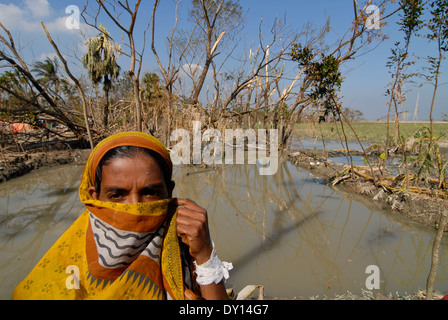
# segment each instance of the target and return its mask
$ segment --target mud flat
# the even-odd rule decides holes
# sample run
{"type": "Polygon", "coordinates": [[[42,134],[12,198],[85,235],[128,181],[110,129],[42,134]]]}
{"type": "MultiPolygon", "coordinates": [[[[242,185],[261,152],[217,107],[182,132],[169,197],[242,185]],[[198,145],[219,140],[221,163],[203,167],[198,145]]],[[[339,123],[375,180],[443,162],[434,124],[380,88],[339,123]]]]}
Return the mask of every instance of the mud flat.
{"type": "MultiPolygon", "coordinates": [[[[350,174],[350,166],[334,162],[321,156],[321,151],[302,149],[287,153],[287,157],[294,165],[305,169],[317,177],[323,180],[324,183],[336,186],[342,186],[343,192],[347,192],[369,201],[380,209],[390,213],[395,220],[405,223],[413,224],[437,230],[440,217],[442,211],[448,209],[448,194],[445,189],[444,191],[421,185],[407,191],[400,187],[403,180],[402,177],[394,176],[387,178],[387,183],[377,182],[376,185],[371,177],[370,168],[363,166],[355,166],[355,170],[354,174],[350,174]]],[[[444,232],[448,232],[448,227],[446,227],[444,232]]]]}
{"type": "Polygon", "coordinates": [[[71,163],[74,162],[85,163],[91,150],[59,150],[43,151],[21,152],[4,152],[0,159],[0,183],[16,177],[21,176],[41,167],[58,165],[71,163]]]}

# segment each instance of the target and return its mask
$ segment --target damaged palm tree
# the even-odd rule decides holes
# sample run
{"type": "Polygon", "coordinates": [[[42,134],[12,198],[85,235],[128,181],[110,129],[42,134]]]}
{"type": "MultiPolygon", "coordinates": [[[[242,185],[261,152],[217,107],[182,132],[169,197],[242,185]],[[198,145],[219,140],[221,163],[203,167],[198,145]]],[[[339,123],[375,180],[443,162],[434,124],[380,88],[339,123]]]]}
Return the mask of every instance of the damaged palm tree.
{"type": "Polygon", "coordinates": [[[109,105],[109,92],[111,88],[112,82],[114,79],[118,78],[120,70],[117,60],[120,50],[120,46],[111,42],[109,34],[103,25],[100,24],[101,33],[95,37],[88,39],[86,43],[88,51],[82,58],[83,64],[88,71],[89,77],[95,86],[102,82],[106,100],[103,112],[103,124],[106,129],[108,125],[109,105]]]}

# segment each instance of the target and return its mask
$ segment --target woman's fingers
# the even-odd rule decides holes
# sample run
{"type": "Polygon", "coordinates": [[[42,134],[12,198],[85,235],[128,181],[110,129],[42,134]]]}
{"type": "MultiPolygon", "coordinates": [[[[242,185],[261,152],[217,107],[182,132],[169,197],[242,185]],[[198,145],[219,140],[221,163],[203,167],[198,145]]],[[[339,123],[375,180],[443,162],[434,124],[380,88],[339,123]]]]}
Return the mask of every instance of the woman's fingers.
{"type": "Polygon", "coordinates": [[[212,251],[212,247],[208,227],[207,211],[189,199],[177,199],[178,210],[177,225],[177,234],[181,237],[183,242],[187,244],[190,248],[190,253],[199,265],[200,264],[208,260],[212,251]]]}
{"type": "Polygon", "coordinates": [[[207,212],[206,210],[198,205],[192,200],[184,198],[177,198],[176,201],[177,206],[186,208],[187,209],[203,213],[204,214],[208,213],[207,212]]]}

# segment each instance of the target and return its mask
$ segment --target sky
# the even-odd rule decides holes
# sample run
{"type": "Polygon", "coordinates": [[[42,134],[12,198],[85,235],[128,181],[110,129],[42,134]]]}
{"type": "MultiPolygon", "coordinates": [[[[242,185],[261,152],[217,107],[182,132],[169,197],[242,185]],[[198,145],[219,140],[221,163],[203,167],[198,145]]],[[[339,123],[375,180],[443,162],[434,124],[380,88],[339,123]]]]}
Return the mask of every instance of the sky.
{"type": "MultiPolygon", "coordinates": [[[[80,19],[80,28],[67,28],[67,20],[76,15],[76,12],[69,10],[69,6],[77,6],[81,11],[86,1],[66,0],[0,0],[0,22],[11,31],[20,47],[26,61],[43,60],[47,57],[54,57],[54,53],[45,36],[39,21],[44,22],[48,30],[68,60],[73,62],[73,72],[83,72],[78,59],[86,52],[84,43],[86,39],[99,33],[89,29],[80,19]]],[[[348,0],[239,0],[245,14],[245,26],[240,35],[241,48],[247,49],[258,44],[259,27],[262,21],[262,31],[268,36],[270,28],[276,17],[286,22],[289,30],[299,32],[307,22],[315,28],[322,27],[329,17],[331,28],[328,37],[327,45],[333,45],[335,40],[344,35],[350,26],[353,16],[352,1],[348,0]]],[[[390,51],[396,41],[403,41],[403,36],[399,31],[394,18],[387,26],[382,26],[381,32],[390,38],[370,46],[370,50],[345,64],[343,68],[344,81],[341,92],[343,106],[361,111],[366,120],[377,120],[386,116],[388,108],[388,98],[385,93],[392,78],[386,65],[390,51]]],[[[428,120],[433,88],[431,84],[418,85],[406,84],[406,101],[399,111],[409,110],[408,120],[428,120]],[[418,100],[418,116],[413,116],[418,100]]],[[[166,52],[166,38],[170,35],[174,22],[175,0],[161,0],[156,21],[156,45],[162,58],[166,52]]],[[[434,120],[440,120],[444,114],[448,114],[448,60],[443,60],[442,73],[434,110],[434,120]]],[[[136,30],[137,49],[143,47],[143,32],[152,13],[153,0],[143,0],[137,21],[136,30]]],[[[435,44],[423,39],[416,39],[411,49],[414,55],[424,57],[435,52],[435,44]]],[[[159,72],[150,47],[150,32],[147,32],[143,72],[159,72]]],[[[190,1],[184,0],[179,10],[179,26],[187,29],[188,17],[188,6],[190,1]]],[[[121,34],[109,19],[99,19],[113,36],[120,40],[121,34]]],[[[231,72],[237,65],[237,58],[228,60],[224,71],[231,72]]],[[[130,60],[123,55],[118,59],[122,69],[127,69],[130,60]]],[[[297,71],[294,66],[288,65],[292,74],[297,71]]],[[[424,59],[418,59],[419,63],[424,65],[424,59]]],[[[418,84],[422,84],[424,80],[418,80],[418,84]]],[[[235,50],[235,57],[240,54],[235,50]]]]}

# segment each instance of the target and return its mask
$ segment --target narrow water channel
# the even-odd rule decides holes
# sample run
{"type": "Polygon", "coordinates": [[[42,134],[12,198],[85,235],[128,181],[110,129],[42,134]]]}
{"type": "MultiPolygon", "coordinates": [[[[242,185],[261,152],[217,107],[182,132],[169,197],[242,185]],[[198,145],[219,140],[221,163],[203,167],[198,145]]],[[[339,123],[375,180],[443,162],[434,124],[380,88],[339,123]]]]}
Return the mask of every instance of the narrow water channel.
{"type": "MultiPolygon", "coordinates": [[[[250,284],[264,285],[266,298],[290,299],[296,297],[331,297],[349,292],[359,295],[366,289],[366,268],[370,265],[378,266],[380,273],[380,289],[374,291],[386,295],[390,293],[403,295],[424,289],[430,265],[430,258],[434,233],[430,230],[414,228],[405,223],[394,221],[390,215],[379,211],[372,204],[351,196],[342,189],[327,186],[307,172],[283,160],[274,176],[260,176],[255,165],[233,165],[211,170],[191,167],[176,167],[173,174],[176,182],[175,196],[191,198],[209,211],[210,229],[221,260],[232,262],[234,267],[227,285],[238,291],[250,284]]],[[[59,167],[37,170],[25,176],[0,184],[0,299],[9,299],[14,287],[32,268],[46,251],[77,217],[84,210],[79,201],[77,191],[83,168],[78,165],[64,165],[59,167]]],[[[436,288],[442,292],[448,292],[447,244],[446,239],[441,248],[436,288]]]]}

